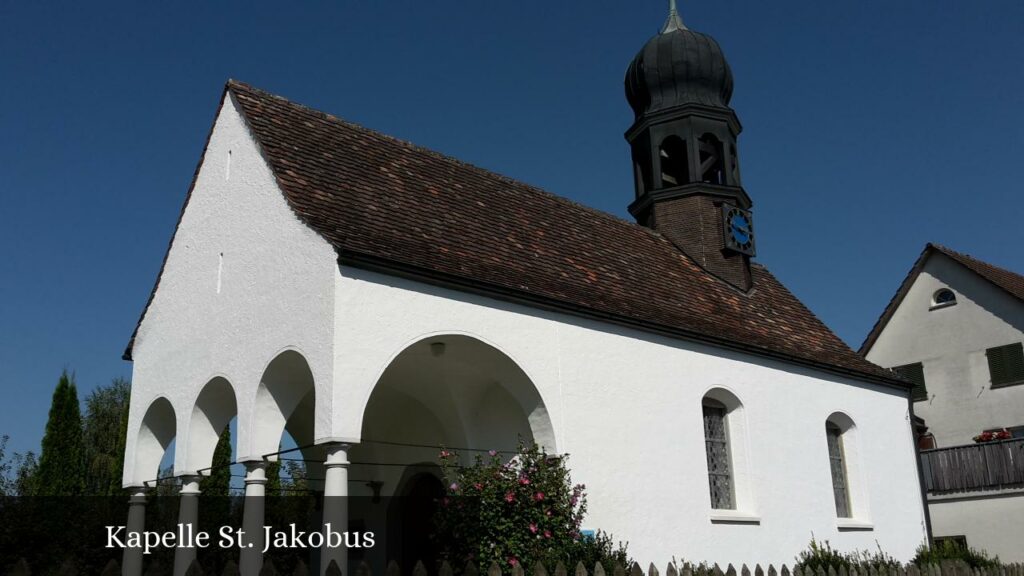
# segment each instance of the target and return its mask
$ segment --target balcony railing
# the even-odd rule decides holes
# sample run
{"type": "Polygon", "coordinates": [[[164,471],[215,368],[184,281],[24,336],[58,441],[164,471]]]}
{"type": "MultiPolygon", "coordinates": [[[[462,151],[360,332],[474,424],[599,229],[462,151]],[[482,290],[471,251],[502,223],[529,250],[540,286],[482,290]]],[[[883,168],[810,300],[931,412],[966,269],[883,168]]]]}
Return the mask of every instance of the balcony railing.
{"type": "Polygon", "coordinates": [[[920,453],[926,489],[929,494],[939,494],[1012,488],[1024,488],[1024,438],[928,450],[920,453]]]}

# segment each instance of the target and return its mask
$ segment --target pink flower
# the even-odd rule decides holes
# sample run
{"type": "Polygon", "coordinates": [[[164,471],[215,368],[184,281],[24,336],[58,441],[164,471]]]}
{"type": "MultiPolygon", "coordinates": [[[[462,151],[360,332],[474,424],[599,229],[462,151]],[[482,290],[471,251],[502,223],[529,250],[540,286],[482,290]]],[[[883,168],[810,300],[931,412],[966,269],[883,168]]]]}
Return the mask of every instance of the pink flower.
{"type": "Polygon", "coordinates": [[[548,539],[552,537],[552,532],[551,534],[550,530],[544,530],[543,534],[545,538],[549,538],[548,539]]]}
{"type": "Polygon", "coordinates": [[[538,492],[534,495],[534,499],[537,501],[542,501],[544,498],[544,493],[542,492],[538,492]]]}
{"type": "Polygon", "coordinates": [[[479,482],[475,483],[474,484],[474,488],[479,491],[483,489],[483,484],[479,482]]]}
{"type": "Polygon", "coordinates": [[[489,456],[493,457],[497,456],[497,451],[492,449],[488,451],[489,456]]]}
{"type": "Polygon", "coordinates": [[[452,492],[453,490],[453,492],[458,490],[459,488],[458,484],[454,482],[449,486],[449,488],[452,492]]]}
{"type": "Polygon", "coordinates": [[[511,566],[515,566],[518,564],[518,560],[514,557],[508,557],[507,561],[511,566]]]}
{"type": "Polygon", "coordinates": [[[505,501],[509,503],[511,503],[515,500],[515,496],[513,492],[510,491],[506,493],[505,497],[505,501]]]}
{"type": "Polygon", "coordinates": [[[552,516],[552,512],[549,508],[545,513],[547,517],[551,517],[552,516]]]}
{"type": "Polygon", "coordinates": [[[530,480],[524,475],[519,477],[519,482],[520,484],[525,486],[530,484],[530,480]]]}
{"type": "Polygon", "coordinates": [[[440,454],[440,458],[444,459],[450,457],[451,455],[450,451],[445,450],[441,450],[440,454]]]}
{"type": "Polygon", "coordinates": [[[535,523],[531,523],[530,525],[529,523],[529,529],[531,533],[535,534],[538,532],[538,528],[536,524],[535,523]]]}

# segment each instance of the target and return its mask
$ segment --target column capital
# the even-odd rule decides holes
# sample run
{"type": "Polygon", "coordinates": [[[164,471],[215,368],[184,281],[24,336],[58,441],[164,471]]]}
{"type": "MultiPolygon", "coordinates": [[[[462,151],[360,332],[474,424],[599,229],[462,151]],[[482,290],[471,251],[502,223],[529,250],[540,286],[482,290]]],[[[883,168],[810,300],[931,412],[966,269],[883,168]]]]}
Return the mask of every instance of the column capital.
{"type": "Polygon", "coordinates": [[[325,454],[324,468],[330,468],[343,467],[347,468],[350,464],[347,455],[348,451],[353,445],[349,443],[337,442],[322,444],[325,454]]]}
{"type": "Polygon", "coordinates": [[[188,474],[179,476],[181,483],[181,488],[179,491],[179,495],[200,495],[200,490],[199,485],[202,477],[197,474],[188,474]]]}
{"type": "Polygon", "coordinates": [[[246,484],[266,484],[267,482],[266,472],[269,462],[262,460],[257,461],[249,461],[244,463],[246,470],[244,482],[246,484]]]}

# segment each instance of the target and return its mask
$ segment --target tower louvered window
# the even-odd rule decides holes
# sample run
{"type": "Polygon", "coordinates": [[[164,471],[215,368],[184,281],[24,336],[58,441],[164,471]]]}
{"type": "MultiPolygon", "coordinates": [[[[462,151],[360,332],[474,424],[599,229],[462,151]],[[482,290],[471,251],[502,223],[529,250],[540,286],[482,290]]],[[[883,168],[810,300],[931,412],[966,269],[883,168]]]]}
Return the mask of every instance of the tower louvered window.
{"type": "Polygon", "coordinates": [[[837,516],[841,518],[851,518],[848,485],[841,429],[829,421],[826,425],[826,431],[833,490],[837,516]]]}
{"type": "Polygon", "coordinates": [[[1020,343],[1012,344],[988,349],[986,353],[991,377],[992,388],[1020,384],[1024,384],[1024,346],[1020,343]]]}
{"type": "Polygon", "coordinates": [[[703,407],[703,417],[711,501],[713,509],[735,509],[732,470],[730,455],[725,406],[718,402],[706,398],[703,407]]]}

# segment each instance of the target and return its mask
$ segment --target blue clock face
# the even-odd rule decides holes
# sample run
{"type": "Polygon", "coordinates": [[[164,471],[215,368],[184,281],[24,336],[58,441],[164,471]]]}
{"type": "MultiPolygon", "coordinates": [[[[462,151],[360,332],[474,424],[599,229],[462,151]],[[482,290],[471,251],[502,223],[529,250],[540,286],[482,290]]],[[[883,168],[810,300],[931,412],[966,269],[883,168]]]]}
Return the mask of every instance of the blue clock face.
{"type": "Polygon", "coordinates": [[[733,213],[733,214],[730,220],[730,231],[737,244],[743,245],[748,243],[751,239],[750,224],[747,218],[743,215],[739,213],[733,213]]]}
{"type": "Polygon", "coordinates": [[[749,212],[733,205],[723,204],[725,243],[727,249],[752,256],[754,255],[754,233],[752,219],[749,212]]]}

